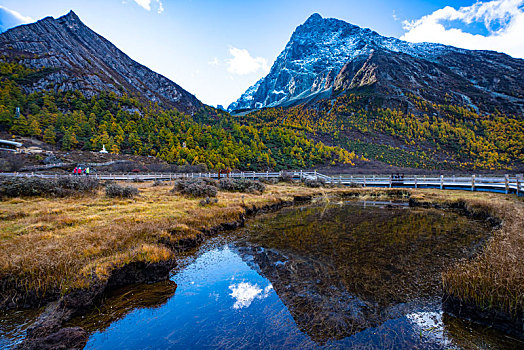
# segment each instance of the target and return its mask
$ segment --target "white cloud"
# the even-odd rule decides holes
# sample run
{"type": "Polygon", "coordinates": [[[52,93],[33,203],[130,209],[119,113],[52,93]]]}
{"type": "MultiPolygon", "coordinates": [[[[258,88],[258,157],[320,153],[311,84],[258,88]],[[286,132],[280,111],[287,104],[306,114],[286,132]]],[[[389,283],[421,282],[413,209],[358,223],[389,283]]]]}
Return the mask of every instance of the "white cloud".
{"type": "Polygon", "coordinates": [[[242,283],[234,284],[230,285],[229,288],[232,292],[229,294],[236,300],[233,306],[234,309],[239,309],[249,307],[255,298],[262,299],[266,298],[269,294],[273,288],[271,284],[264,288],[264,290],[260,289],[257,284],[251,284],[248,282],[240,282],[242,283]]]}
{"type": "Polygon", "coordinates": [[[395,10],[393,10],[392,13],[392,17],[395,21],[399,21],[399,19],[397,15],[395,10]]]}
{"type": "Polygon", "coordinates": [[[157,11],[159,14],[163,12],[164,10],[163,4],[161,0],[134,0],[137,4],[145,9],[145,10],[150,11],[151,11],[151,4],[152,2],[156,2],[157,4],[157,11]]]}
{"type": "Polygon", "coordinates": [[[212,60],[208,61],[208,64],[212,66],[218,66],[220,63],[217,57],[214,57],[212,60]]]}
{"type": "Polygon", "coordinates": [[[258,72],[259,70],[265,73],[269,72],[269,67],[266,59],[262,57],[252,57],[249,52],[245,49],[239,49],[234,47],[230,47],[229,52],[234,57],[225,61],[229,65],[227,70],[231,73],[241,75],[245,75],[258,72]]]}
{"type": "Polygon", "coordinates": [[[164,11],[163,3],[159,0],[157,0],[158,6],[158,8],[157,13],[160,14],[164,11]]]}
{"type": "Polygon", "coordinates": [[[151,9],[151,5],[150,7],[151,0],[134,0],[138,5],[142,7],[148,11],[152,10],[151,9]]]}
{"type": "Polygon", "coordinates": [[[524,0],[494,0],[486,2],[478,2],[471,6],[456,9],[447,6],[417,20],[403,22],[404,28],[407,32],[400,38],[411,42],[435,42],[468,49],[483,49],[504,52],[515,57],[524,58],[524,44],[523,40],[524,26],[524,0]],[[468,33],[459,28],[447,28],[441,23],[447,21],[459,21],[465,24],[481,23],[486,27],[488,34],[484,35],[468,33]]]}
{"type": "Polygon", "coordinates": [[[10,28],[23,24],[35,22],[33,18],[25,16],[14,10],[5,7],[0,5],[0,32],[4,31],[10,28]]]}

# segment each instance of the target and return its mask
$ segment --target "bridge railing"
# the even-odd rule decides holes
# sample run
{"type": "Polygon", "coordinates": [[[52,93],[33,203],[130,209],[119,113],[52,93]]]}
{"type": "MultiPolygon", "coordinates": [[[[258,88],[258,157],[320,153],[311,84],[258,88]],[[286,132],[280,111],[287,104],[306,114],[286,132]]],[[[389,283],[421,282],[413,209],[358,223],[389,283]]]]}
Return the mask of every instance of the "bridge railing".
{"type": "MultiPolygon", "coordinates": [[[[410,175],[402,176],[378,174],[374,175],[345,175],[330,176],[314,171],[293,170],[284,172],[256,172],[252,171],[244,172],[232,172],[228,174],[219,174],[215,172],[197,173],[164,173],[130,174],[93,174],[89,176],[104,180],[126,181],[130,180],[139,181],[170,181],[182,178],[211,178],[216,179],[224,177],[254,179],[269,178],[278,178],[284,176],[284,173],[296,180],[309,179],[318,179],[330,184],[353,185],[383,187],[401,187],[453,189],[459,189],[487,191],[524,194],[524,180],[522,175],[488,176],[460,176],[410,175]]],[[[23,172],[21,173],[0,173],[1,176],[54,178],[68,176],[82,176],[84,175],[60,174],[48,174],[23,172]]]]}

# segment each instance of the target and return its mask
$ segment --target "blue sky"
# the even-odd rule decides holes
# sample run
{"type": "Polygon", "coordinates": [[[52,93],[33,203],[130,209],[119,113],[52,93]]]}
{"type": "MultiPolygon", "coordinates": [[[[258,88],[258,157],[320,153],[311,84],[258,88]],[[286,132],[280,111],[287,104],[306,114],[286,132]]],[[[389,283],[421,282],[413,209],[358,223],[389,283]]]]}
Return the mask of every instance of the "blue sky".
{"type": "Polygon", "coordinates": [[[381,34],[411,41],[433,41],[473,49],[493,49],[524,59],[524,40],[520,33],[524,33],[524,0],[489,0],[481,2],[460,0],[452,1],[430,0],[406,1],[366,0],[130,0],[0,0],[0,32],[23,22],[30,22],[48,16],[58,17],[73,9],[86,25],[112,42],[132,58],[173,80],[208,104],[226,106],[237,98],[251,85],[267,73],[274,60],[285,46],[295,28],[316,12],[325,17],[335,17],[363,27],[371,28],[381,34]]]}

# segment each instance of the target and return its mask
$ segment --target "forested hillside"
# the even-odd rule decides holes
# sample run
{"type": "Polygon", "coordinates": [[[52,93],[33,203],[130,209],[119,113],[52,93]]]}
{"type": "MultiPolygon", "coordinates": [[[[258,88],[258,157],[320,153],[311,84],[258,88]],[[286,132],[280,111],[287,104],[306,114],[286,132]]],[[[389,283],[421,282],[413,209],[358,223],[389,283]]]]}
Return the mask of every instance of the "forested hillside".
{"type": "Polygon", "coordinates": [[[173,109],[166,109],[152,103],[146,105],[137,98],[124,94],[120,97],[113,93],[101,92],[96,96],[88,98],[78,91],[58,92],[46,90],[25,94],[22,85],[32,83],[48,72],[46,68],[35,70],[3,57],[0,61],[0,130],[23,136],[31,136],[57,146],[63,150],[77,149],[99,151],[104,144],[109,152],[156,156],[175,164],[206,164],[211,170],[228,167],[246,170],[286,169],[341,164],[352,164],[359,157],[339,147],[330,147],[307,138],[304,131],[284,126],[266,125],[262,123],[240,123],[224,112],[205,106],[191,116],[173,109]],[[16,107],[20,107],[20,116],[15,115],[16,107]]]}
{"type": "Polygon", "coordinates": [[[312,104],[286,108],[273,108],[257,111],[247,116],[248,122],[287,127],[306,132],[312,138],[343,147],[350,151],[363,156],[398,166],[443,169],[464,168],[491,169],[524,169],[524,119],[520,116],[507,115],[497,112],[490,114],[479,114],[474,109],[448,104],[432,104],[414,95],[407,96],[411,107],[409,111],[382,107],[378,97],[364,94],[346,93],[334,99],[327,99],[312,104]]]}

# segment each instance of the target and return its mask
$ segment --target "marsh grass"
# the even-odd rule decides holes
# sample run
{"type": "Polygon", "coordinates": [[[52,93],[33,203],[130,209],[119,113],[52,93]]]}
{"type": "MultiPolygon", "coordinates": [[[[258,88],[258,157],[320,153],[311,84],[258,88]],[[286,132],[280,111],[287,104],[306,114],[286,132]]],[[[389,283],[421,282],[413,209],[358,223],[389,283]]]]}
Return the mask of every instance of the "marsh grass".
{"type": "Polygon", "coordinates": [[[446,293],[472,303],[484,309],[496,308],[515,316],[524,311],[524,201],[515,197],[489,193],[448,192],[428,191],[413,193],[412,197],[424,201],[446,204],[460,204],[472,215],[480,218],[495,217],[502,220],[502,224],[495,229],[490,239],[475,257],[464,260],[449,268],[442,274],[443,288],[446,293]]]}
{"type": "Polygon", "coordinates": [[[458,296],[486,308],[496,307],[513,315],[524,312],[524,218],[522,206],[504,205],[490,208],[504,220],[503,226],[495,232],[493,237],[480,256],[472,261],[465,261],[447,271],[443,275],[443,282],[445,290],[450,294],[458,296]]]}
{"type": "Polygon", "coordinates": [[[136,185],[141,195],[133,199],[106,197],[103,190],[79,197],[52,198],[48,197],[12,198],[0,202],[0,278],[3,288],[0,303],[4,304],[14,291],[22,295],[32,293],[42,296],[48,294],[64,294],[74,289],[87,287],[95,278],[106,279],[111,270],[133,261],[153,262],[172,258],[173,254],[159,241],[176,240],[178,236],[188,238],[195,237],[201,230],[239,219],[245,212],[245,206],[260,206],[293,199],[293,195],[304,195],[312,192],[306,188],[276,185],[264,194],[246,194],[226,192],[218,192],[219,203],[210,206],[202,207],[197,199],[170,193],[173,183],[166,183],[159,186],[152,186],[147,183],[136,185]],[[182,227],[187,229],[176,231],[182,227]]]}

